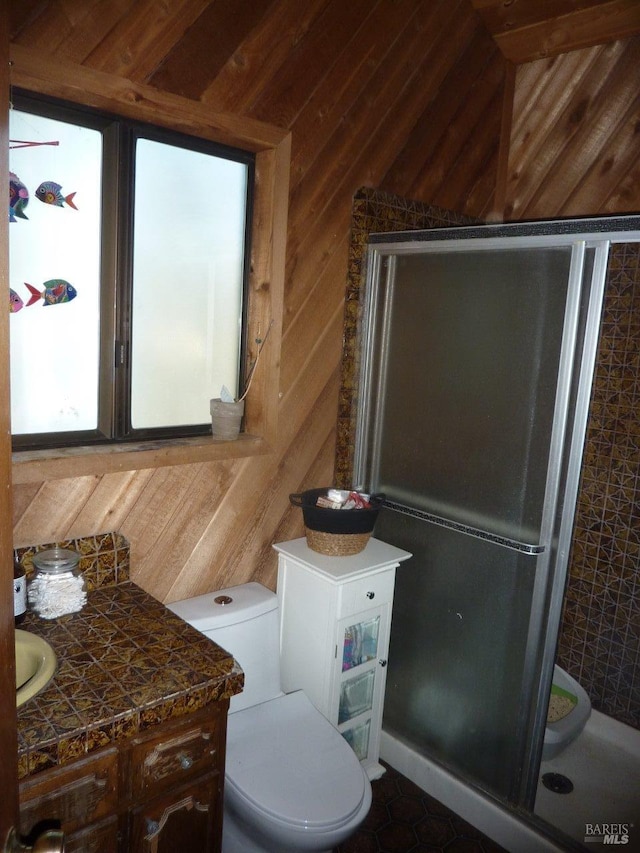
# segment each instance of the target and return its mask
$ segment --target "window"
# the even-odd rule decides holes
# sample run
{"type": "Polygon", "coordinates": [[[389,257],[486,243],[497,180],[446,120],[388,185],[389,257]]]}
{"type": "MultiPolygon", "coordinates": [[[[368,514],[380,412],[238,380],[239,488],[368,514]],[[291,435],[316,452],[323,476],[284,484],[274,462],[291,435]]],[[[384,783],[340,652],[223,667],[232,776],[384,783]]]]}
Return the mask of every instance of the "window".
{"type": "Polygon", "coordinates": [[[219,396],[223,384],[237,397],[242,386],[246,328],[249,228],[254,165],[254,155],[164,129],[131,122],[61,103],[16,94],[10,117],[10,243],[12,430],[15,448],[33,448],[207,434],[210,430],[209,399],[219,396]]]}

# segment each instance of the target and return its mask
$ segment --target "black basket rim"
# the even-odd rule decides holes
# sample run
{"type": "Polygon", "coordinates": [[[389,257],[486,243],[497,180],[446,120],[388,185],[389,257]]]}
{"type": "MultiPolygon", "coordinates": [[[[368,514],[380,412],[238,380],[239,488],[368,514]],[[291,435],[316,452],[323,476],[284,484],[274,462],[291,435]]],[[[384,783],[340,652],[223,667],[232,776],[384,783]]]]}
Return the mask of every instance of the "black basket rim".
{"type": "Polygon", "coordinates": [[[327,507],[317,507],[316,502],[318,496],[328,493],[326,488],[308,490],[302,493],[290,495],[291,504],[302,509],[304,523],[306,528],[319,532],[334,534],[350,534],[371,532],[374,527],[380,510],[384,503],[384,495],[379,494],[370,496],[370,501],[372,505],[368,508],[356,508],[348,510],[343,510],[327,507]]]}

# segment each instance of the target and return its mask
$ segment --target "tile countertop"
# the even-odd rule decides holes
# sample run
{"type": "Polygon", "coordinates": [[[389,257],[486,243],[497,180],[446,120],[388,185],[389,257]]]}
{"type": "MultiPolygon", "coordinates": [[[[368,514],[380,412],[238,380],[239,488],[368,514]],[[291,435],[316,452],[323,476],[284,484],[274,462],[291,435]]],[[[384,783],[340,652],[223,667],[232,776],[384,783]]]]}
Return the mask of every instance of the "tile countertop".
{"type": "Polygon", "coordinates": [[[18,770],[20,779],[54,766],[66,764],[121,739],[130,737],[158,723],[196,711],[213,701],[228,698],[242,690],[244,675],[232,656],[174,614],[131,581],[90,591],[87,604],[81,612],[48,621],[30,613],[19,627],[47,639],[58,655],[58,667],[49,686],[18,709],[18,770]]]}

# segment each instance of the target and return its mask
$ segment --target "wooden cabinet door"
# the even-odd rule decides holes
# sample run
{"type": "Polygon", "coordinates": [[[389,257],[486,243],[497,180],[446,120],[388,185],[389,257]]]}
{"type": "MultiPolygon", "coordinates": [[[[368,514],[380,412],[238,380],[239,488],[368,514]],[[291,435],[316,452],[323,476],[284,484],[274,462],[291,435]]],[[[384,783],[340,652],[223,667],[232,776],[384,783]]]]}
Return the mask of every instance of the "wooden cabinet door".
{"type": "Polygon", "coordinates": [[[221,807],[220,774],[214,773],[181,788],[159,797],[133,810],[129,843],[126,849],[128,853],[175,853],[179,851],[197,851],[201,853],[219,853],[221,841],[221,807]]]}

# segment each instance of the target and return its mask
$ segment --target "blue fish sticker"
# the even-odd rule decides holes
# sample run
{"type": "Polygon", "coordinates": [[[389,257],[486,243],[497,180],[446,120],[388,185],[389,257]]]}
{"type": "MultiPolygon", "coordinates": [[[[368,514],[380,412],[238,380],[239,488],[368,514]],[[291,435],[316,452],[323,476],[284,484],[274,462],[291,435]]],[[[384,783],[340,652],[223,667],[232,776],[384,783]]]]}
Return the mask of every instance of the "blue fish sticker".
{"type": "Polygon", "coordinates": [[[17,222],[17,218],[29,220],[24,211],[29,201],[29,193],[26,187],[14,172],[9,172],[9,222],[17,222]]]}
{"type": "Polygon", "coordinates": [[[43,283],[44,290],[40,290],[25,281],[25,285],[32,295],[27,303],[27,308],[43,298],[43,307],[70,302],[77,296],[77,290],[68,282],[61,279],[53,279],[43,283]]]}
{"type": "Polygon", "coordinates": [[[76,192],[63,196],[61,185],[52,181],[45,181],[38,186],[35,193],[36,197],[45,204],[62,207],[65,203],[70,207],[76,210],[78,209],[73,201],[76,192]]]}

